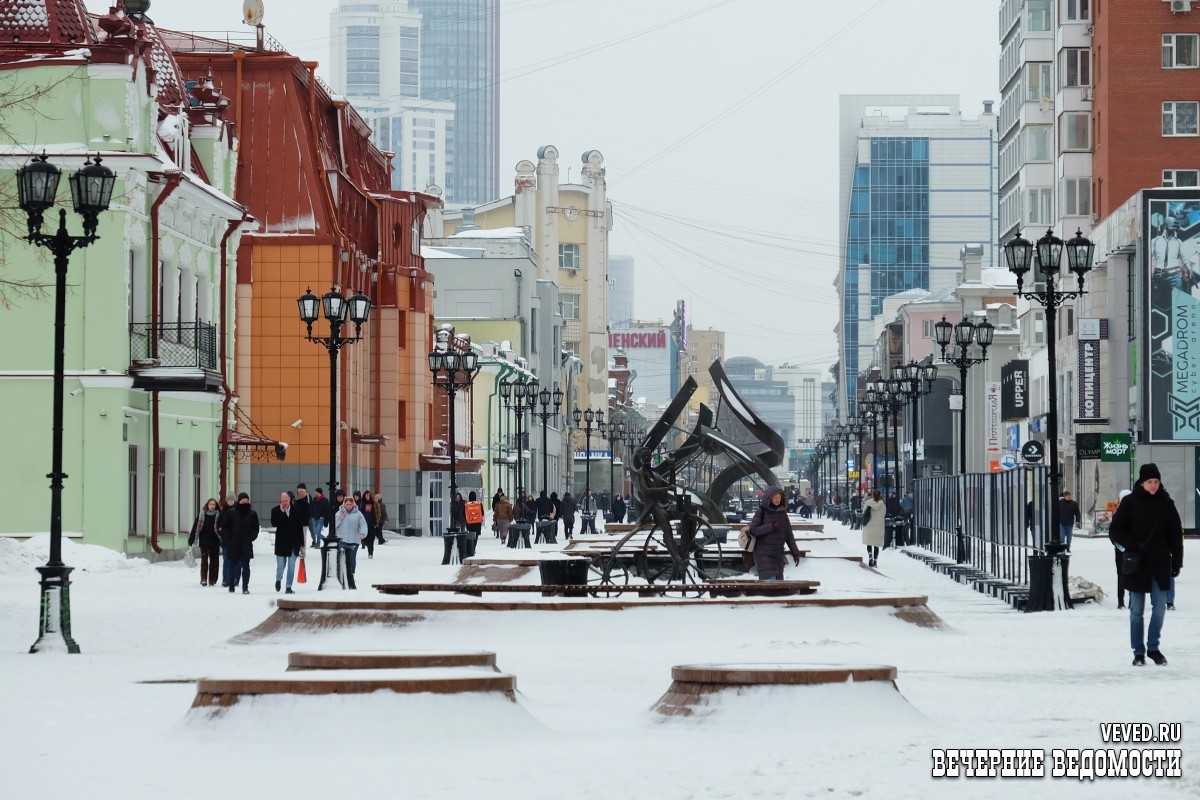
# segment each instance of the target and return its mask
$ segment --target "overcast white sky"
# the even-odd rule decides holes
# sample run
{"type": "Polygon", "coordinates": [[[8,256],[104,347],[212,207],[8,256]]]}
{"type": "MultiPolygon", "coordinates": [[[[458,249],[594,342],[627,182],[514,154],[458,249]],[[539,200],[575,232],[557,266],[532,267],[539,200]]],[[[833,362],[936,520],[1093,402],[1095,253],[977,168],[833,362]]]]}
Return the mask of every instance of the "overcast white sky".
{"type": "MultiPolygon", "coordinates": [[[[577,179],[579,154],[595,148],[605,155],[611,202],[616,212],[611,251],[636,258],[636,317],[669,319],[676,299],[685,299],[694,326],[727,331],[727,355],[753,355],[769,363],[788,361],[827,368],[835,358],[837,200],[838,96],[859,93],[959,93],[965,114],[978,114],[985,99],[998,100],[997,0],[868,0],[822,4],[793,0],[501,0],[501,192],[511,192],[514,165],[548,143],[556,146],[577,179]]],[[[265,0],[267,30],[294,54],[328,63],[328,15],[336,0],[265,0]]],[[[252,34],[241,22],[242,0],[154,1],[149,14],[160,26],[193,31],[232,30],[252,34]]],[[[106,12],[109,0],[85,0],[92,11],[106,12]]]]}

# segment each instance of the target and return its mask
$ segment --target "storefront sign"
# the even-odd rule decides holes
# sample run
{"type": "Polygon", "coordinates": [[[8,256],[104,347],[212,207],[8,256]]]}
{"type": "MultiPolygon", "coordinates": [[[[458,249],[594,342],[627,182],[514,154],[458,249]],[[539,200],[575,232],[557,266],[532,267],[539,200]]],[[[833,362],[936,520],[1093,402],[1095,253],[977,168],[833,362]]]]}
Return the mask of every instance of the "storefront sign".
{"type": "Polygon", "coordinates": [[[1101,343],[1099,339],[1080,339],[1078,341],[1078,420],[1097,420],[1105,417],[1101,406],[1100,361],[1101,343]]]}
{"type": "Polygon", "coordinates": [[[1101,458],[1101,446],[1102,434],[1097,432],[1090,433],[1080,433],[1076,434],[1076,458],[1083,460],[1092,460],[1101,458]]]}
{"type": "Polygon", "coordinates": [[[1005,365],[1002,369],[1002,412],[1004,421],[1013,421],[1026,419],[1029,414],[1029,369],[1027,360],[1014,360],[1005,365]]]}
{"type": "Polygon", "coordinates": [[[1129,434],[1101,434],[1101,440],[1100,461],[1105,462],[1130,462],[1132,457],[1132,446],[1129,434]]]}
{"type": "Polygon", "coordinates": [[[665,330],[657,330],[630,332],[615,332],[609,334],[609,347],[613,349],[661,349],[667,347],[667,334],[665,330]]]}
{"type": "Polygon", "coordinates": [[[986,449],[988,453],[996,453],[1002,450],[1005,443],[1001,416],[1001,384],[997,382],[988,382],[986,386],[985,401],[986,429],[986,449]]]}

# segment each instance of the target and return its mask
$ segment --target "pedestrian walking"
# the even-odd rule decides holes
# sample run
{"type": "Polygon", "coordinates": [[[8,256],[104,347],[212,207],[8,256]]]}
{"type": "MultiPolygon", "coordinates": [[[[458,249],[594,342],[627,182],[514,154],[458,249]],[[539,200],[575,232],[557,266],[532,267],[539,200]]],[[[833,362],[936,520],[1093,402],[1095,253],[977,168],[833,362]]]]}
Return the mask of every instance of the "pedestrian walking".
{"type": "Polygon", "coordinates": [[[321,488],[316,488],[311,505],[310,526],[312,547],[320,547],[324,540],[323,531],[327,521],[330,508],[330,502],[321,488]]]}
{"type": "Polygon", "coordinates": [[[305,533],[308,533],[312,514],[312,499],[307,491],[306,484],[302,482],[297,485],[294,494],[293,507],[300,513],[305,533]]]}
{"type": "Polygon", "coordinates": [[[482,530],[483,520],[483,509],[476,492],[472,490],[468,495],[467,502],[464,508],[465,526],[467,533],[465,541],[467,545],[466,549],[467,557],[473,556],[482,530]]]}
{"type": "MultiPolygon", "coordinates": [[[[1114,543],[1115,569],[1116,567],[1117,581],[1118,609],[1125,609],[1126,589],[1125,576],[1123,568],[1123,563],[1124,549],[1114,543]]],[[[1119,493],[1118,504],[1133,492],[1128,489],[1124,489],[1119,493]]],[[[1171,580],[1173,585],[1174,579],[1171,580]]]]}
{"type": "Polygon", "coordinates": [[[253,558],[253,542],[257,539],[259,532],[259,517],[250,504],[250,496],[244,492],[238,494],[237,502],[226,514],[223,535],[227,551],[227,559],[231,562],[228,589],[232,594],[240,581],[243,594],[249,594],[250,562],[253,558]]]}
{"type": "Polygon", "coordinates": [[[1162,485],[1160,471],[1154,463],[1141,465],[1138,480],[1131,494],[1122,500],[1112,519],[1109,536],[1114,545],[1123,550],[1123,564],[1126,588],[1129,594],[1130,626],[1130,641],[1134,656],[1133,666],[1144,666],[1147,656],[1158,665],[1165,666],[1168,662],[1160,648],[1161,636],[1171,578],[1180,574],[1183,558],[1183,538],[1182,525],[1175,503],[1162,485]],[[1151,611],[1148,630],[1144,622],[1146,594],[1151,596],[1151,611]]]}
{"type": "Polygon", "coordinates": [[[364,540],[369,559],[373,559],[374,545],[377,529],[378,509],[370,490],[362,491],[361,498],[358,502],[359,510],[367,524],[367,534],[364,540]]]}
{"type": "Polygon", "coordinates": [[[498,496],[493,505],[493,524],[497,536],[503,542],[507,542],[509,528],[514,518],[514,506],[503,493],[499,491],[498,496]]]}
{"type": "Polygon", "coordinates": [[[302,557],[305,544],[305,532],[304,519],[296,502],[292,501],[289,494],[285,492],[280,494],[280,503],[271,510],[271,525],[275,528],[274,549],[276,559],[275,592],[280,591],[286,568],[286,594],[294,594],[292,587],[295,575],[296,559],[302,557]]]}
{"type": "Polygon", "coordinates": [[[339,540],[339,546],[343,549],[346,559],[346,565],[350,588],[355,588],[353,579],[356,571],[356,556],[361,544],[368,534],[367,522],[359,510],[353,496],[344,496],[342,504],[335,516],[335,533],[339,540]]]}
{"type": "Polygon", "coordinates": [[[611,508],[611,512],[612,522],[617,523],[623,523],[625,519],[626,511],[625,501],[621,495],[617,493],[614,497],[611,508]]]}
{"type": "Polygon", "coordinates": [[[746,530],[754,538],[753,555],[760,581],[782,580],[785,562],[784,550],[786,546],[798,567],[801,554],[796,543],[788,515],[785,496],[779,486],[770,486],[764,494],[760,507],[755,513],[746,530]]]}
{"type": "Polygon", "coordinates": [[[589,533],[596,534],[595,520],[597,511],[597,502],[590,489],[587,489],[578,506],[581,514],[581,535],[589,533]]]}
{"type": "Polygon", "coordinates": [[[209,498],[198,515],[188,540],[188,545],[199,544],[201,554],[200,563],[200,578],[202,587],[217,584],[218,571],[221,547],[220,530],[220,511],[218,501],[214,498],[209,498]]]}
{"type": "Polygon", "coordinates": [[[1058,500],[1059,510],[1060,539],[1069,551],[1072,541],[1073,530],[1076,524],[1082,524],[1082,518],[1078,503],[1072,499],[1072,493],[1067,489],[1058,500]]]}
{"type": "Polygon", "coordinates": [[[577,509],[577,505],[576,500],[568,489],[559,501],[559,514],[564,526],[564,533],[567,540],[572,539],[577,509]]]}
{"type": "Polygon", "coordinates": [[[873,490],[870,498],[863,505],[862,541],[867,549],[869,567],[876,567],[880,549],[884,546],[885,542],[886,505],[879,490],[873,490]]]}
{"type": "Polygon", "coordinates": [[[228,530],[230,520],[228,516],[233,510],[236,503],[236,496],[230,493],[222,505],[221,511],[218,516],[218,527],[220,532],[221,542],[222,576],[222,587],[228,587],[232,582],[231,572],[232,568],[228,555],[228,550],[224,531],[228,530]]]}
{"type": "Polygon", "coordinates": [[[374,499],[378,509],[377,514],[376,535],[376,539],[379,544],[385,544],[386,542],[383,536],[383,532],[389,521],[387,509],[382,496],[377,491],[374,497],[374,499]]]}

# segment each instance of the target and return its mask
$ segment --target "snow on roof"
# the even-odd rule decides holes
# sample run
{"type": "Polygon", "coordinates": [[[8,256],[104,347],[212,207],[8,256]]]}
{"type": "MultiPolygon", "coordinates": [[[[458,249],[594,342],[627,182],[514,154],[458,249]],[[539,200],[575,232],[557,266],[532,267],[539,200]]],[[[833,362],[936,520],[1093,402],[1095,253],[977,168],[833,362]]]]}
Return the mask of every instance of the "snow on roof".
{"type": "Polygon", "coordinates": [[[462,259],[468,257],[458,253],[429,246],[421,245],[421,256],[426,259],[462,259]]]}
{"type": "Polygon", "coordinates": [[[522,227],[504,227],[493,229],[474,229],[458,231],[449,238],[525,238],[526,232],[522,227]]]}

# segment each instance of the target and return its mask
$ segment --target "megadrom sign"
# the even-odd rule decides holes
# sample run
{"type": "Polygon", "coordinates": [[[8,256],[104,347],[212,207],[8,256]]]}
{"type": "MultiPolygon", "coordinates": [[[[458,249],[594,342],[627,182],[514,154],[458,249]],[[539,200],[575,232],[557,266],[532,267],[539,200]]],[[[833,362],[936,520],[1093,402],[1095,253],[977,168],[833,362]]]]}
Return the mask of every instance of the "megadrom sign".
{"type": "Polygon", "coordinates": [[[1144,192],[1143,227],[1146,312],[1146,359],[1145,368],[1149,437],[1152,442],[1200,443],[1200,270],[1200,192],[1175,190],[1149,190],[1144,192]]]}

